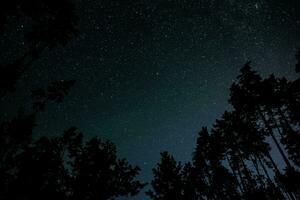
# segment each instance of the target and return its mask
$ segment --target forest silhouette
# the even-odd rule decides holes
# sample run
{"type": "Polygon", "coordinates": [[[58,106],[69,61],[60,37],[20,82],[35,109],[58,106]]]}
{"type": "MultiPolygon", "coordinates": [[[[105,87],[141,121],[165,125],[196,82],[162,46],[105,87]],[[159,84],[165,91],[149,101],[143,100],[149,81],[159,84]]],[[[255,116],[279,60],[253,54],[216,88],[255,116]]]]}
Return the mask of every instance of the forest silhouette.
{"type": "MultiPolygon", "coordinates": [[[[118,158],[116,147],[112,142],[94,138],[87,140],[83,138],[83,134],[78,131],[76,127],[72,127],[59,136],[50,138],[45,136],[39,138],[33,137],[33,131],[38,114],[44,111],[47,104],[52,102],[61,103],[74,84],[75,80],[61,80],[50,83],[46,88],[34,88],[31,93],[32,105],[30,109],[21,107],[16,115],[11,119],[6,119],[0,123],[0,200],[67,199],[79,200],[98,199],[114,199],[121,196],[133,196],[146,185],[135,179],[140,170],[137,166],[130,165],[127,160],[118,158]]],[[[41,58],[44,52],[60,45],[66,45],[77,33],[77,25],[78,19],[75,13],[74,6],[69,0],[35,0],[25,1],[14,0],[10,1],[2,1],[0,7],[1,33],[5,32],[11,21],[23,18],[30,19],[32,27],[29,31],[25,32],[24,36],[27,48],[19,55],[8,63],[0,65],[0,98],[5,97],[16,91],[17,82],[21,78],[25,71],[33,67],[34,62],[41,58]]]]}
{"type": "MultiPolygon", "coordinates": [[[[229,102],[234,109],[224,112],[221,118],[216,120],[212,128],[203,127],[199,133],[192,161],[184,164],[177,161],[167,152],[162,152],[160,162],[153,168],[153,179],[146,194],[153,200],[215,200],[219,199],[238,200],[258,199],[275,200],[300,200],[300,79],[289,80],[271,75],[267,78],[263,78],[252,69],[249,62],[242,67],[236,82],[231,85],[229,102]],[[285,166],[278,165],[278,161],[274,157],[274,148],[279,154],[285,166]]],[[[61,103],[68,94],[76,80],[59,80],[48,84],[46,88],[33,88],[31,93],[32,105],[31,109],[20,108],[13,118],[7,118],[0,122],[0,200],[59,199],[78,200],[109,200],[137,194],[147,185],[136,178],[141,168],[131,165],[126,159],[118,158],[116,146],[112,142],[95,138],[86,140],[76,127],[71,127],[60,136],[52,137],[45,136],[37,137],[32,134],[39,113],[44,111],[47,105],[53,103],[61,103]]],[[[65,45],[78,34],[77,26],[78,18],[75,13],[73,4],[67,0],[32,0],[28,1],[13,0],[0,3],[0,32],[4,32],[12,19],[29,18],[33,27],[25,35],[27,46],[24,52],[6,64],[0,64],[0,99],[17,92],[16,85],[26,70],[30,69],[37,60],[42,57],[42,53],[60,45],[65,45]]],[[[297,56],[296,73],[300,73],[300,50],[297,56]]]]}
{"type": "MultiPolygon", "coordinates": [[[[162,153],[160,163],[153,169],[154,179],[151,184],[153,188],[147,193],[153,200],[189,199],[187,200],[212,199],[286,199],[296,200],[300,198],[300,139],[299,126],[300,120],[299,109],[300,103],[299,88],[300,78],[290,81],[285,78],[277,78],[273,74],[264,79],[250,68],[250,62],[242,67],[236,83],[231,85],[229,102],[234,108],[230,111],[225,111],[221,118],[216,120],[211,130],[204,126],[199,133],[196,147],[193,155],[192,162],[184,165],[177,161],[167,152],[162,153]],[[277,149],[285,166],[281,166],[276,163],[273,149],[277,149]]],[[[299,67],[299,52],[297,56],[298,62],[296,66],[296,72],[299,67]]]]}

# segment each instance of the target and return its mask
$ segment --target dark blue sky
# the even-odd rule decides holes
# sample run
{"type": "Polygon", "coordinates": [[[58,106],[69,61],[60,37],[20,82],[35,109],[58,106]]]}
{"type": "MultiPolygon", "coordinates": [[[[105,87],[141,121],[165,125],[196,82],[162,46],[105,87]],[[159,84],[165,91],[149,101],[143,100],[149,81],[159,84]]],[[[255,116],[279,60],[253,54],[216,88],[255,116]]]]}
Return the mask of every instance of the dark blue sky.
{"type": "MultiPolygon", "coordinates": [[[[141,178],[150,182],[151,170],[159,158],[159,152],[167,150],[171,152],[177,160],[188,161],[195,145],[195,139],[201,126],[211,126],[224,110],[230,108],[227,102],[230,85],[238,74],[241,66],[248,60],[252,60],[254,69],[263,75],[272,73],[290,78],[294,76],[295,53],[300,46],[300,28],[299,3],[295,0],[181,0],[158,0],[152,1],[140,0],[127,2],[119,0],[114,1],[102,0],[77,0],[77,12],[80,19],[78,37],[74,39],[65,47],[59,47],[46,53],[22,79],[17,87],[25,91],[54,80],[67,79],[76,79],[77,83],[70,94],[61,105],[50,106],[40,117],[35,134],[60,134],[63,130],[75,125],[88,137],[95,136],[112,140],[117,145],[120,155],[127,158],[131,163],[138,164],[142,169],[141,178]]],[[[23,96],[12,96],[22,101],[23,96]]],[[[136,199],[145,199],[143,194],[136,199]]],[[[21,23],[19,29],[24,28],[21,23]]],[[[1,41],[2,46],[6,43],[1,41]]]]}

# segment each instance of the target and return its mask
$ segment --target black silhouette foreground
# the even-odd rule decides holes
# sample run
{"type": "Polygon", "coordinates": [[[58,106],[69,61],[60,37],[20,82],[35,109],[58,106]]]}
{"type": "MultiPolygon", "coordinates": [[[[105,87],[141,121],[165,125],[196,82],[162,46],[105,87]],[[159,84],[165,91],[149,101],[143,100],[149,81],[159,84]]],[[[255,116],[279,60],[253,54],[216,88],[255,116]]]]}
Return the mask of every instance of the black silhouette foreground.
{"type": "MultiPolygon", "coordinates": [[[[16,115],[12,118],[6,118],[0,122],[0,200],[61,200],[90,200],[95,199],[110,200],[123,196],[134,196],[146,185],[135,179],[140,170],[137,166],[132,166],[124,159],[118,158],[116,148],[113,143],[95,138],[84,140],[82,134],[74,127],[66,130],[62,136],[38,138],[32,134],[39,113],[44,111],[47,104],[54,102],[61,103],[74,84],[75,80],[59,80],[48,84],[47,88],[34,89],[31,94],[32,98],[32,107],[21,107],[16,115]]],[[[27,19],[29,24],[32,28],[23,30],[24,48],[14,55],[5,63],[0,63],[0,96],[1,100],[16,91],[16,86],[26,70],[30,69],[37,60],[42,57],[43,53],[59,45],[66,45],[77,32],[77,17],[74,11],[74,5],[68,0],[5,0],[0,2],[0,33],[7,33],[7,28],[12,24],[17,23],[21,20],[27,19]]]]}
{"type": "MultiPolygon", "coordinates": [[[[273,75],[264,79],[251,69],[249,62],[242,69],[237,82],[231,86],[231,93],[229,101],[234,108],[230,111],[225,111],[222,117],[216,121],[211,131],[204,126],[199,134],[192,162],[183,165],[175,160],[168,152],[161,153],[161,161],[154,169],[154,179],[151,184],[152,188],[147,192],[148,196],[154,200],[217,200],[221,199],[246,200],[258,199],[275,200],[293,200],[300,199],[300,135],[299,131],[300,121],[300,78],[292,81],[282,78],[278,78],[273,75]],[[274,153],[279,154],[284,166],[279,165],[274,153]]],[[[44,111],[49,103],[61,103],[76,81],[73,80],[60,80],[49,83],[47,87],[32,90],[32,108],[21,109],[13,118],[8,118],[0,122],[0,200],[51,200],[55,199],[72,200],[111,200],[120,197],[135,195],[146,185],[136,179],[140,169],[136,166],[132,166],[124,159],[118,159],[116,148],[113,143],[96,138],[85,140],[77,128],[72,127],[64,132],[61,136],[36,138],[32,134],[39,113],[44,111]]],[[[32,67],[34,62],[40,58],[45,52],[59,45],[66,45],[77,33],[77,18],[74,11],[74,5],[68,0],[5,0],[0,2],[0,33],[4,32],[9,24],[23,18],[29,19],[33,29],[25,30],[24,36],[27,46],[5,64],[0,63],[0,98],[5,97],[16,91],[17,82],[22,76],[24,72],[32,67]]],[[[296,73],[300,72],[300,51],[297,57],[296,73]]]]}
{"type": "MultiPolygon", "coordinates": [[[[300,78],[290,81],[284,78],[278,78],[272,75],[263,80],[251,67],[249,62],[241,69],[241,73],[238,77],[238,81],[231,86],[229,101],[234,108],[230,111],[225,111],[221,119],[217,119],[210,132],[205,126],[200,132],[197,141],[197,145],[191,162],[184,165],[175,161],[173,157],[166,152],[162,153],[160,163],[153,169],[154,179],[151,184],[153,188],[146,193],[154,200],[217,200],[221,199],[236,200],[251,200],[255,199],[274,200],[293,200],[300,199],[300,91],[300,78]],[[278,160],[274,159],[274,154],[279,154],[285,166],[278,165],[278,160]]],[[[299,73],[299,52],[297,56],[296,72],[299,73]]]]}

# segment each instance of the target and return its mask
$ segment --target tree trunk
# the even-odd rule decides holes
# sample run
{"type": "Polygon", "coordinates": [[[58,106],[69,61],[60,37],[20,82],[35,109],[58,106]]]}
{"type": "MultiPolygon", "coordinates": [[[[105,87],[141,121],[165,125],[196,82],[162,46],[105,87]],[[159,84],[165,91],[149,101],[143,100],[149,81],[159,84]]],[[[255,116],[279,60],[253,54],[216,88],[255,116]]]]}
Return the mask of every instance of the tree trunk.
{"type": "Polygon", "coordinates": [[[289,161],[281,147],[278,141],[274,135],[272,128],[270,127],[267,121],[260,108],[259,109],[259,113],[269,133],[273,140],[281,155],[285,163],[288,168],[292,168],[292,167],[289,161]]]}
{"type": "Polygon", "coordinates": [[[237,176],[236,172],[233,167],[231,162],[227,155],[225,155],[228,162],[230,168],[237,182],[239,188],[242,194],[244,191],[244,190],[237,176]]]}
{"type": "Polygon", "coordinates": [[[234,164],[236,165],[235,168],[237,169],[238,175],[240,179],[244,194],[248,189],[246,186],[245,181],[244,183],[244,178],[242,176],[242,172],[241,174],[240,167],[237,165],[239,164],[234,164]]]}
{"type": "Polygon", "coordinates": [[[260,171],[257,163],[256,159],[251,156],[250,157],[250,158],[256,171],[258,178],[259,182],[260,182],[262,187],[265,188],[265,185],[263,180],[262,179],[260,171]]]}
{"type": "Polygon", "coordinates": [[[269,173],[268,173],[266,168],[265,168],[264,164],[261,160],[259,156],[257,157],[260,164],[264,172],[264,173],[266,176],[269,183],[273,183],[272,179],[270,178],[269,173]]]}

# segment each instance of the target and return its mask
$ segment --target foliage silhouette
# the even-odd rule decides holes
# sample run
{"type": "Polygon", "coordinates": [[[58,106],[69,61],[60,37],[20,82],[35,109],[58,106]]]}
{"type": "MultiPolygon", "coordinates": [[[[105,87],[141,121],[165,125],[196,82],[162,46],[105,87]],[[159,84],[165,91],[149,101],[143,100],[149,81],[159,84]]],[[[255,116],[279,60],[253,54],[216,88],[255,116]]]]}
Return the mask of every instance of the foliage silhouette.
{"type": "MultiPolygon", "coordinates": [[[[33,131],[38,114],[44,110],[46,105],[51,102],[61,103],[68,94],[75,82],[74,80],[62,80],[52,82],[45,88],[35,89],[31,91],[32,103],[32,108],[20,109],[13,119],[6,118],[0,124],[0,199],[7,200],[45,199],[90,200],[98,199],[105,200],[112,200],[122,196],[134,196],[146,185],[135,179],[140,170],[137,166],[133,166],[125,159],[118,158],[116,147],[111,141],[103,141],[97,138],[92,138],[88,141],[83,139],[83,134],[73,127],[65,131],[63,135],[54,137],[38,137],[33,135],[33,131]]],[[[41,57],[43,52],[59,45],[66,45],[77,32],[76,26],[78,18],[75,14],[75,8],[72,2],[68,0],[31,0],[27,1],[17,0],[6,0],[0,2],[0,33],[5,32],[12,19],[19,19],[24,18],[29,19],[32,27],[29,31],[24,32],[27,44],[21,56],[17,55],[7,64],[0,64],[0,98],[8,95],[16,90],[16,84],[26,70],[30,69],[34,62],[41,57]]]]}
{"type": "MultiPolygon", "coordinates": [[[[153,170],[154,178],[151,184],[152,188],[146,193],[150,198],[156,200],[215,200],[219,199],[236,200],[264,199],[271,200],[300,199],[300,134],[299,130],[300,122],[300,78],[293,80],[275,77],[273,74],[266,78],[262,78],[257,72],[253,70],[249,62],[242,67],[236,83],[231,85],[229,102],[234,108],[230,111],[225,111],[221,118],[216,120],[210,131],[204,126],[199,134],[191,162],[183,165],[166,152],[161,153],[161,160],[153,170]],[[278,151],[284,166],[279,166],[273,152],[278,151]]],[[[140,169],[136,166],[130,165],[127,160],[118,158],[116,147],[112,142],[94,138],[84,141],[83,136],[75,127],[66,130],[62,136],[35,138],[32,134],[38,114],[44,110],[46,105],[51,102],[61,103],[74,84],[75,80],[61,80],[52,82],[46,88],[34,89],[31,94],[33,102],[32,108],[29,112],[22,109],[11,119],[6,119],[0,123],[0,199],[7,200],[42,199],[95,200],[93,199],[111,200],[124,196],[134,196],[146,185],[136,179],[140,169]]],[[[25,18],[29,21],[31,28],[23,32],[26,44],[21,55],[17,55],[8,63],[0,64],[0,99],[16,90],[16,84],[26,70],[30,69],[35,61],[41,57],[44,52],[60,45],[66,45],[77,33],[76,25],[78,21],[73,3],[68,0],[5,0],[0,2],[0,33],[5,32],[11,21],[25,18]]],[[[296,56],[297,62],[295,69],[296,73],[300,73],[300,50],[296,56]]]]}
{"type": "Polygon", "coordinates": [[[65,131],[64,135],[52,138],[42,137],[30,145],[25,147],[22,152],[17,155],[14,160],[15,168],[12,174],[15,178],[11,179],[4,194],[5,199],[52,199],[56,198],[61,199],[114,199],[121,196],[135,195],[145,185],[134,179],[139,171],[138,167],[131,166],[125,159],[121,160],[117,158],[115,145],[108,141],[101,141],[100,139],[94,138],[84,143],[82,135],[75,127],[73,127],[65,131]]]}
{"type": "MultiPolygon", "coordinates": [[[[172,194],[171,199],[183,199],[184,190],[189,191],[190,199],[202,200],[232,199],[242,200],[259,199],[271,200],[275,199],[282,200],[288,199],[293,200],[300,199],[300,161],[300,134],[299,130],[300,120],[300,94],[299,87],[300,79],[290,81],[284,78],[277,78],[273,74],[266,78],[262,78],[257,72],[253,70],[248,62],[241,70],[236,82],[231,85],[229,102],[234,108],[230,111],[225,111],[221,118],[217,120],[210,131],[204,126],[198,135],[195,151],[192,158],[193,163],[187,163],[183,174],[181,166],[174,174],[176,161],[166,153],[163,153],[161,162],[154,170],[154,178],[152,185],[155,195],[149,195],[153,199],[170,199],[167,194],[172,194]],[[273,158],[276,149],[286,166],[278,166],[277,161],[273,158]],[[173,192],[175,187],[165,186],[174,182],[173,178],[179,176],[179,184],[175,184],[177,192],[173,192]],[[168,157],[174,165],[167,164],[168,157]],[[180,185],[189,186],[188,190],[180,185]]],[[[297,55],[296,73],[299,73],[299,54],[297,55]]]]}
{"type": "Polygon", "coordinates": [[[181,172],[182,174],[182,168],[181,164],[176,162],[174,158],[169,154],[167,152],[163,152],[162,154],[161,152],[161,161],[157,166],[154,170],[153,168],[154,179],[151,183],[153,190],[148,191],[147,193],[152,199],[157,200],[178,200],[183,199],[184,190],[183,192],[183,190],[184,186],[182,177],[181,172]]]}
{"type": "MultiPolygon", "coordinates": [[[[22,55],[16,58],[9,63],[0,65],[0,98],[9,92],[15,91],[15,87],[17,80],[21,77],[24,72],[32,66],[33,62],[39,58],[45,50],[52,48],[59,45],[66,45],[74,35],[77,35],[77,25],[78,19],[75,13],[75,5],[69,0],[30,0],[26,1],[18,0],[4,0],[0,2],[0,33],[5,32],[8,25],[14,20],[27,19],[29,22],[32,29],[22,32],[26,40],[26,48],[24,47],[22,55]]],[[[11,49],[7,49],[8,52],[11,49]]]]}

